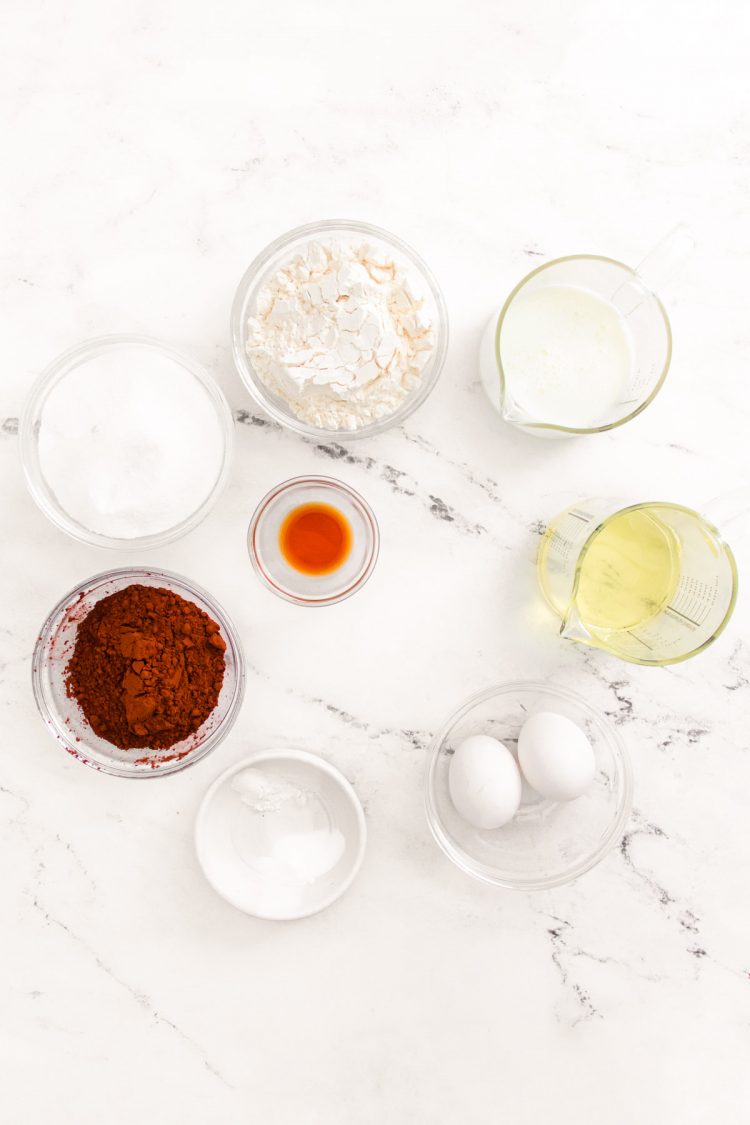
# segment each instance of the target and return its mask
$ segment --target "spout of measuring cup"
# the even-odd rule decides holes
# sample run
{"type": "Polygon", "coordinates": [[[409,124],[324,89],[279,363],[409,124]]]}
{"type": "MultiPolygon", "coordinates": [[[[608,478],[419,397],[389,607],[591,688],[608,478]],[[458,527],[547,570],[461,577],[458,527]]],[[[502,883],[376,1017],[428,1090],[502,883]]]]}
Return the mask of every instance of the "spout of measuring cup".
{"type": "Polygon", "coordinates": [[[560,635],[564,638],[579,643],[593,645],[597,643],[584,624],[575,607],[571,607],[570,611],[564,620],[560,630],[560,635]]]}
{"type": "Polygon", "coordinates": [[[511,395],[506,392],[502,402],[501,415],[504,421],[516,426],[535,425],[539,424],[538,420],[534,418],[521,408],[511,395]]]}

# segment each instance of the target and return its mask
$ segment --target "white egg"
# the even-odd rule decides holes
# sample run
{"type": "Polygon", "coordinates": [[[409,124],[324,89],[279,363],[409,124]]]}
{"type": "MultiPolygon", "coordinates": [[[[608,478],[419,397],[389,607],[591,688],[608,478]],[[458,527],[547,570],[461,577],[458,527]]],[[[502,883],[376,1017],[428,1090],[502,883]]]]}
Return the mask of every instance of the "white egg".
{"type": "Polygon", "coordinates": [[[589,739],[575,723],[563,715],[552,712],[538,712],[527,719],[519,734],[518,747],[519,763],[524,776],[531,786],[545,798],[560,801],[571,800],[580,796],[592,782],[595,772],[595,756],[589,739]]]}
{"type": "Polygon", "coordinates": [[[521,797],[521,778],[515,758],[504,744],[490,736],[474,735],[461,742],[456,748],[451,760],[448,780],[450,796],[460,816],[475,827],[485,829],[499,828],[513,818],[519,806],[521,797]]]}

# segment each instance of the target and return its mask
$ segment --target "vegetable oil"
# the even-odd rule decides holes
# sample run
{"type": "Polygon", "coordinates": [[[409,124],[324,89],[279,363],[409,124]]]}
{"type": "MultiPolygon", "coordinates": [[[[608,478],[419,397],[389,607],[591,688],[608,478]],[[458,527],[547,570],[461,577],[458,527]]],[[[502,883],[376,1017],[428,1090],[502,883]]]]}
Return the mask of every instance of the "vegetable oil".
{"type": "Polygon", "coordinates": [[[615,515],[595,534],[582,554],[577,591],[575,598],[580,619],[587,628],[607,632],[633,629],[644,625],[658,615],[673,597],[680,575],[680,546],[678,538],[668,526],[645,509],[624,510],[615,515]]]}

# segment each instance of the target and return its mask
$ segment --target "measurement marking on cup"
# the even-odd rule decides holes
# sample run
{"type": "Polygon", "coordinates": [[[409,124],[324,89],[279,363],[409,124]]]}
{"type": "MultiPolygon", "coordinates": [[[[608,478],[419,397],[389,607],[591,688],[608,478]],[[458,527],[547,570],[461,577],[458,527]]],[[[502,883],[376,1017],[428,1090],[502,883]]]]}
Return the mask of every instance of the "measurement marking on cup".
{"type": "Polygon", "coordinates": [[[684,620],[696,627],[696,628],[700,626],[700,623],[692,618],[676,609],[673,606],[669,605],[665,609],[672,612],[684,620]]]}
{"type": "Polygon", "coordinates": [[[641,644],[651,652],[653,651],[652,645],[649,645],[648,641],[644,641],[642,637],[636,637],[634,632],[630,628],[627,632],[627,636],[631,637],[635,640],[641,641],[641,644]]]}

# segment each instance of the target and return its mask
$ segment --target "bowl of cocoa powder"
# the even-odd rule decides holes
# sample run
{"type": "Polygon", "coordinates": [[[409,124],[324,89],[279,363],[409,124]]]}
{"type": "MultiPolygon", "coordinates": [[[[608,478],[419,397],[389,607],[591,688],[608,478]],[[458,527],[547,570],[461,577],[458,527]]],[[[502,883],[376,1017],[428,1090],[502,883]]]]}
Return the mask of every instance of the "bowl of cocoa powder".
{"type": "Polygon", "coordinates": [[[244,659],[237,631],[221,606],[206,592],[187,579],[173,573],[142,568],[112,570],[89,579],[68,593],[50,613],[37,639],[32,664],[32,682],[37,706],[49,730],[70,754],[91,767],[121,777],[151,777],[175,772],[205,757],[229,731],[239,711],[244,693],[244,659]]]}

